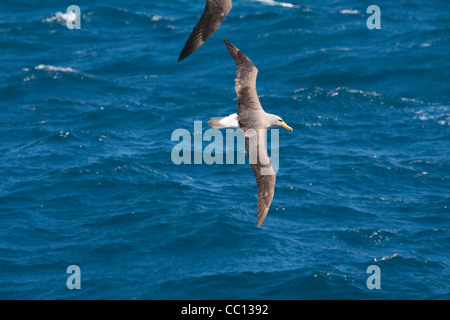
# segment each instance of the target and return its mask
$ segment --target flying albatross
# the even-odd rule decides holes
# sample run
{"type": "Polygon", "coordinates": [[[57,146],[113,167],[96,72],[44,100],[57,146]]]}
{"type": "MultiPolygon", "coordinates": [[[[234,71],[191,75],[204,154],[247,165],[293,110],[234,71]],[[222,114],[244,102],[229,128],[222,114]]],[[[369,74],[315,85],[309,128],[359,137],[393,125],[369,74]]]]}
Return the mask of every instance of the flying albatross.
{"type": "Polygon", "coordinates": [[[231,9],[232,5],[232,0],[206,0],[206,5],[202,15],[200,19],[190,35],[183,49],[179,56],[178,61],[180,61],[184,59],[195,51],[218,29],[220,25],[231,9]]]}
{"type": "Polygon", "coordinates": [[[226,117],[213,117],[207,122],[211,127],[219,129],[222,128],[239,128],[243,130],[247,151],[254,174],[256,179],[258,191],[257,212],[257,226],[260,227],[264,220],[269,210],[274,194],[276,175],[269,158],[267,150],[266,139],[266,130],[282,126],[291,132],[294,131],[279,116],[266,113],[261,106],[256,89],[256,80],[258,71],[249,58],[231,43],[224,39],[226,45],[236,64],[235,90],[238,98],[238,112],[226,117]]]}

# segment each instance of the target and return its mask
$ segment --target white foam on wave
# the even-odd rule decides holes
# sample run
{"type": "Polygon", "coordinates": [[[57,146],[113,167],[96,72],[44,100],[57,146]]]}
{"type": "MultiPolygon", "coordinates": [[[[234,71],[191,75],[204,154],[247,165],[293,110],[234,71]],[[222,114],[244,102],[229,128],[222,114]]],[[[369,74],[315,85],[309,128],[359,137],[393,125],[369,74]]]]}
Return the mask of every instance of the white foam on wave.
{"type": "Polygon", "coordinates": [[[384,261],[392,259],[397,257],[400,255],[397,253],[395,253],[390,256],[383,256],[382,258],[378,259],[375,258],[374,260],[375,262],[378,261],[384,261]]]}
{"type": "Polygon", "coordinates": [[[49,65],[48,65],[41,64],[34,67],[35,70],[42,70],[53,74],[53,78],[55,79],[59,78],[59,73],[63,73],[76,75],[80,77],[80,79],[90,78],[91,79],[95,79],[94,75],[84,73],[80,71],[73,69],[69,67],[64,67],[49,65]]]}
{"type": "Polygon", "coordinates": [[[159,21],[165,19],[161,16],[157,15],[153,15],[151,18],[151,21],[159,21]]]}
{"type": "Polygon", "coordinates": [[[411,102],[419,104],[424,104],[424,102],[422,101],[410,98],[401,97],[401,101],[406,102],[411,102]]]}
{"type": "Polygon", "coordinates": [[[149,19],[154,22],[163,21],[174,21],[174,19],[172,18],[167,17],[155,14],[150,14],[146,12],[140,11],[132,12],[125,10],[121,10],[128,13],[130,13],[135,14],[141,16],[141,17],[149,19]]]}
{"type": "Polygon", "coordinates": [[[430,42],[424,42],[426,43],[422,43],[418,46],[421,48],[426,48],[431,46],[433,44],[430,42]]]}
{"type": "Polygon", "coordinates": [[[67,21],[75,21],[76,17],[76,13],[72,12],[68,14],[69,13],[56,12],[58,13],[56,13],[50,17],[43,20],[45,22],[51,22],[55,21],[65,25],[67,24],[67,21]]]}
{"type": "Polygon", "coordinates": [[[380,97],[383,95],[374,91],[364,91],[360,90],[352,89],[341,87],[340,87],[336,89],[343,89],[349,93],[356,93],[360,94],[364,96],[371,96],[380,97]]]}
{"type": "Polygon", "coordinates": [[[268,5],[275,6],[279,6],[291,8],[299,8],[300,6],[289,3],[284,2],[280,2],[272,0],[252,0],[268,5]]]}
{"type": "Polygon", "coordinates": [[[450,126],[450,106],[446,105],[441,105],[437,103],[432,103],[430,104],[416,99],[410,98],[401,97],[400,100],[410,107],[413,113],[414,113],[413,118],[414,119],[422,121],[432,121],[436,122],[440,125],[446,126],[450,126]]]}
{"type": "Polygon", "coordinates": [[[357,10],[348,9],[345,9],[338,11],[342,14],[357,14],[361,13],[357,10]]]}
{"type": "Polygon", "coordinates": [[[429,120],[437,122],[440,125],[446,126],[446,125],[450,126],[450,107],[446,106],[430,106],[426,108],[422,108],[418,110],[414,111],[414,114],[413,119],[416,119],[422,121],[429,121],[429,120]]]}
{"type": "Polygon", "coordinates": [[[41,70],[57,72],[63,72],[76,73],[80,73],[80,72],[69,67],[65,68],[64,67],[60,67],[49,65],[45,65],[41,64],[35,67],[36,70],[41,70]]]}

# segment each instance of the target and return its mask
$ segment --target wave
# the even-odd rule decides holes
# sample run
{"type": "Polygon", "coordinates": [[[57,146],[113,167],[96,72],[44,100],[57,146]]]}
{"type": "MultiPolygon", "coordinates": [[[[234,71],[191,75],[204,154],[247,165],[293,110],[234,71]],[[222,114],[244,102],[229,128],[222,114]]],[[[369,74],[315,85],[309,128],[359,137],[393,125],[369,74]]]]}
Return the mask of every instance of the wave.
{"type": "Polygon", "coordinates": [[[50,65],[45,65],[41,64],[35,67],[36,70],[41,70],[57,72],[61,72],[78,73],[82,73],[69,67],[67,68],[54,66],[50,65]]]}
{"type": "Polygon", "coordinates": [[[174,21],[174,19],[169,17],[162,16],[157,14],[150,14],[146,12],[142,11],[131,11],[126,9],[120,8],[118,8],[117,11],[122,12],[129,15],[136,16],[147,19],[149,19],[154,22],[163,21],[174,21]]]}
{"type": "Polygon", "coordinates": [[[74,21],[76,18],[76,14],[73,12],[69,13],[56,12],[58,13],[56,13],[50,17],[42,20],[44,22],[51,22],[55,21],[64,25],[66,25],[67,21],[74,21]]]}
{"type": "Polygon", "coordinates": [[[430,106],[426,108],[421,108],[418,110],[414,111],[414,114],[413,119],[417,119],[421,121],[426,121],[431,120],[435,121],[440,125],[444,125],[442,126],[449,125],[450,127],[450,107],[444,106],[430,106]]]}
{"type": "Polygon", "coordinates": [[[344,10],[340,10],[339,13],[344,14],[357,14],[361,13],[357,10],[347,9],[342,9],[344,10]]]}
{"type": "Polygon", "coordinates": [[[280,2],[272,0],[253,0],[267,5],[274,6],[280,6],[290,8],[300,8],[300,6],[289,3],[284,2],[280,2]]]}
{"type": "MultiPolygon", "coordinates": [[[[78,76],[82,79],[88,78],[93,79],[97,78],[94,75],[81,72],[81,71],[74,69],[70,67],[65,67],[49,65],[40,64],[34,67],[35,70],[40,70],[45,71],[49,73],[54,73],[55,77],[56,76],[60,73],[70,74],[78,76]]],[[[29,71],[28,67],[23,69],[25,71],[29,71]]],[[[29,80],[35,77],[32,75],[30,79],[25,78],[29,80]]]]}
{"type": "Polygon", "coordinates": [[[380,261],[384,261],[392,259],[397,257],[400,255],[397,253],[395,253],[389,256],[383,256],[382,258],[378,259],[377,260],[375,257],[374,262],[380,261]]]}

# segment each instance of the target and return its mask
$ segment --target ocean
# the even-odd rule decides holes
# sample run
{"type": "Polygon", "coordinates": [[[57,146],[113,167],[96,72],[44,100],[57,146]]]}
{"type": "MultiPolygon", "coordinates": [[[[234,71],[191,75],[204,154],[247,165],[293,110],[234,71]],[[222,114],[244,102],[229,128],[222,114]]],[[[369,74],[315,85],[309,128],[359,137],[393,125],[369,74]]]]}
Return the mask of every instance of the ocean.
{"type": "MultiPolygon", "coordinates": [[[[361,1],[236,0],[219,29],[193,54],[179,63],[176,59],[205,7],[204,0],[138,1],[86,1],[19,0],[0,3],[0,180],[0,299],[200,300],[205,299],[269,300],[338,299],[436,299],[450,299],[450,4],[447,0],[361,1]],[[273,203],[261,228],[256,225],[257,186],[250,164],[175,164],[171,154],[178,143],[171,136],[179,128],[201,136],[209,129],[207,122],[211,117],[228,115],[238,111],[234,82],[236,67],[222,40],[227,39],[249,57],[258,69],[257,91],[264,110],[281,116],[294,131],[279,130],[279,166],[273,203]],[[68,5],[80,6],[80,29],[66,27],[68,5]],[[368,5],[380,6],[380,29],[368,29],[368,5]],[[195,121],[202,121],[201,132],[194,132],[195,121]]],[[[203,141],[199,153],[211,143],[203,141]]]]}

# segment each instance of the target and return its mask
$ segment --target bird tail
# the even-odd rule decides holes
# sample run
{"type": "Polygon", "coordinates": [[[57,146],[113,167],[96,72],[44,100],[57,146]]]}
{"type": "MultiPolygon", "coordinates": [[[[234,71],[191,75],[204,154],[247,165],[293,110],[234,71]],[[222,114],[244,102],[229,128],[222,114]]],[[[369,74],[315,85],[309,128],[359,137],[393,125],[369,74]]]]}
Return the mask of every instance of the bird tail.
{"type": "Polygon", "coordinates": [[[227,117],[213,117],[208,121],[208,125],[209,125],[213,128],[218,129],[225,128],[229,127],[225,124],[220,122],[222,120],[227,117]]]}

